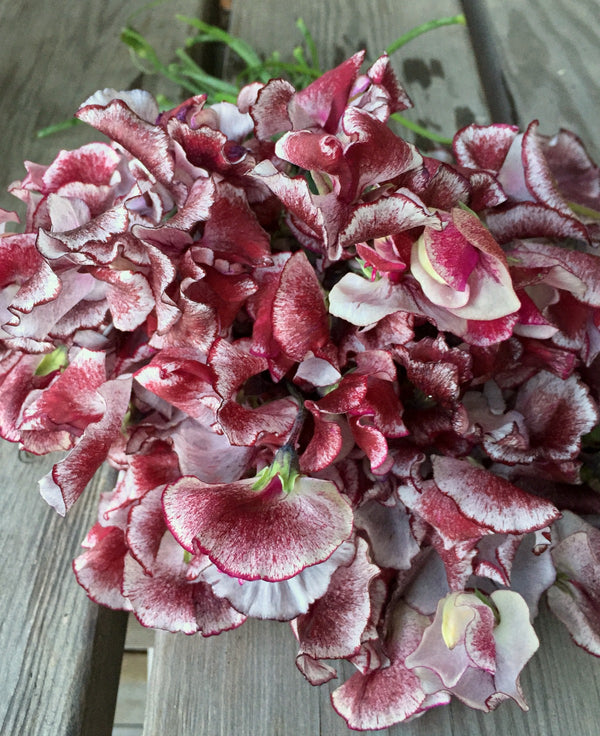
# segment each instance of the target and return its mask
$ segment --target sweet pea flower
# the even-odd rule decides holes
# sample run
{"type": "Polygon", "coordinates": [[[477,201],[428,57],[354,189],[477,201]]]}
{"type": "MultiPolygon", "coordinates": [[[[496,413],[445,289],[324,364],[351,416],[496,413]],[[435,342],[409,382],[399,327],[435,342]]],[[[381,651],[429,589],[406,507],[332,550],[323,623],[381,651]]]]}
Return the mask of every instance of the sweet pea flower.
{"type": "Polygon", "coordinates": [[[508,590],[497,590],[488,597],[466,592],[451,593],[439,602],[433,623],[427,628],[419,645],[406,659],[406,666],[418,675],[425,691],[430,694],[442,691],[454,695],[471,707],[486,711],[493,710],[504,700],[513,698],[524,710],[528,709],[519,684],[519,672],[539,647],[539,642],[529,620],[529,608],[518,594],[508,590]]]}

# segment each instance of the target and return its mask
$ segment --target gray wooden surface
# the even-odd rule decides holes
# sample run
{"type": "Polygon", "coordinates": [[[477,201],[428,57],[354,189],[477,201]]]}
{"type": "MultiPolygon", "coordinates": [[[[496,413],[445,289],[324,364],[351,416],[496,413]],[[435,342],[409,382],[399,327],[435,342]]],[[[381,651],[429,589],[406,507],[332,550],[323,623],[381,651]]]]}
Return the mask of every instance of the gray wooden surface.
{"type": "MultiPolygon", "coordinates": [[[[83,733],[77,704],[84,701],[87,685],[97,677],[91,645],[108,626],[69,573],[69,563],[94,516],[94,495],[110,478],[103,473],[66,521],[58,519],[37,494],[37,480],[50,464],[44,460],[29,464],[19,461],[16,447],[0,444],[0,491],[3,511],[0,528],[0,733],[48,736],[83,733]]],[[[236,631],[208,640],[158,633],[147,700],[145,736],[283,736],[288,734],[333,736],[350,733],[329,705],[329,685],[312,689],[294,668],[294,640],[286,625],[251,621],[236,631]]],[[[118,31],[138,4],[104,0],[15,3],[0,1],[1,177],[6,183],[23,175],[22,158],[48,162],[60,147],[72,147],[95,136],[84,129],[37,142],[31,135],[37,128],[67,118],[82,100],[100,86],[124,88],[136,83],[157,90],[156,81],[142,76],[129,64],[128,53],[118,40],[118,31]]],[[[482,41],[493,48],[514,112],[522,124],[535,115],[548,133],[562,125],[575,129],[596,153],[600,142],[595,113],[600,95],[600,54],[597,35],[599,0],[477,0],[488,13],[482,41]]],[[[543,646],[521,678],[531,710],[526,714],[508,703],[486,717],[456,704],[430,713],[417,721],[379,733],[401,734],[472,735],[518,733],[528,736],[596,735],[600,696],[600,663],[572,646],[564,629],[544,614],[537,625],[543,646]]],[[[401,32],[426,19],[458,13],[461,3],[450,0],[326,0],[233,0],[229,28],[269,52],[276,46],[283,53],[300,40],[290,19],[301,15],[315,36],[327,67],[363,45],[372,59],[401,32]]],[[[489,115],[466,28],[441,28],[395,55],[394,65],[416,104],[413,118],[446,135],[467,121],[488,122],[489,115]]],[[[173,0],[137,17],[136,24],[169,54],[185,32],[167,21],[175,13],[206,13],[212,2],[173,0]]],[[[14,207],[9,196],[1,195],[0,206],[14,207]]],[[[108,616],[109,625],[121,631],[118,618],[108,616]]]]}
{"type": "Polygon", "coordinates": [[[48,736],[56,734],[103,736],[112,722],[111,702],[115,700],[121,650],[123,645],[126,617],[102,610],[83,595],[70,570],[71,559],[79,552],[79,544],[95,517],[98,492],[110,482],[113,473],[108,469],[99,474],[81,503],[67,519],[62,519],[41,501],[35,481],[53,465],[50,458],[19,458],[16,448],[3,441],[0,445],[0,490],[2,510],[0,517],[0,711],[0,733],[48,736]]]}

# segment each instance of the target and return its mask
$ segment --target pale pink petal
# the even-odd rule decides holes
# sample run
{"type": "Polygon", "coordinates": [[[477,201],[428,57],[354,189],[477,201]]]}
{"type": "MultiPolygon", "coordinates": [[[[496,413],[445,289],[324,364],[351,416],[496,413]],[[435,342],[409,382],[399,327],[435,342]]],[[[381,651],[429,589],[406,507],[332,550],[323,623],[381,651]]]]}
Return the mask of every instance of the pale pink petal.
{"type": "Polygon", "coordinates": [[[211,565],[202,574],[202,579],[208,582],[216,595],[225,598],[238,610],[246,615],[261,619],[287,621],[307,612],[311,604],[326,593],[332,576],[340,566],[349,565],[355,554],[355,546],[350,542],[343,542],[327,560],[305,568],[290,578],[281,581],[253,580],[243,580],[230,576],[218,569],[216,565],[211,565]]]}

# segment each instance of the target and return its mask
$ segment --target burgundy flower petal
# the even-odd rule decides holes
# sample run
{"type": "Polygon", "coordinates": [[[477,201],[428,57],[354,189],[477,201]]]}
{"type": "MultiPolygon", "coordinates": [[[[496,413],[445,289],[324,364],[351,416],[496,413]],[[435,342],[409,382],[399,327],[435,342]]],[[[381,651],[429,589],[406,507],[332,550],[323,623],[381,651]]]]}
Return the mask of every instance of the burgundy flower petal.
{"type": "Polygon", "coordinates": [[[367,76],[372,82],[376,89],[375,96],[379,97],[382,91],[386,91],[389,101],[389,106],[388,115],[392,113],[401,111],[412,107],[413,105],[408,95],[404,89],[399,83],[397,78],[393,70],[389,56],[383,53],[372,65],[367,71],[367,76]]]}
{"type": "Polygon", "coordinates": [[[121,592],[121,586],[123,578],[124,562],[127,549],[122,529],[112,526],[106,527],[96,524],[87,535],[84,546],[89,548],[73,561],[73,568],[78,582],[86,591],[89,597],[97,603],[116,610],[131,610],[131,605],[121,592]]]}
{"type": "Polygon", "coordinates": [[[305,401],[305,407],[311,412],[314,422],[313,434],[306,448],[300,458],[300,468],[302,472],[308,473],[322,470],[331,464],[339,454],[342,448],[343,439],[341,426],[336,422],[328,420],[322,416],[315,403],[311,401],[305,401]]]}
{"type": "Polygon", "coordinates": [[[33,387],[32,378],[40,360],[39,356],[23,354],[14,352],[4,354],[0,362],[0,436],[9,441],[14,442],[19,441],[20,435],[17,424],[23,403],[33,387]]]}
{"type": "Polygon", "coordinates": [[[278,399],[253,409],[242,406],[233,400],[224,402],[217,414],[219,422],[232,445],[253,446],[259,439],[263,442],[271,442],[277,444],[283,444],[294,424],[298,411],[298,405],[292,399],[278,399]]]}
{"type": "Polygon", "coordinates": [[[238,346],[222,339],[217,339],[211,347],[207,362],[212,371],[215,389],[225,399],[231,398],[248,379],[267,369],[267,361],[263,358],[249,353],[238,346]]]}
{"type": "Polygon", "coordinates": [[[375,238],[393,235],[406,230],[427,225],[435,227],[440,221],[438,216],[427,211],[424,205],[417,203],[410,197],[398,192],[386,197],[381,197],[373,202],[356,205],[351,211],[350,218],[340,233],[339,237],[342,248],[375,238]]]}
{"type": "Polygon", "coordinates": [[[394,612],[388,652],[391,663],[387,668],[382,668],[366,674],[356,673],[332,694],[331,698],[334,709],[344,718],[350,728],[358,730],[380,729],[388,727],[405,720],[420,711],[426,697],[418,677],[405,664],[405,659],[418,645],[429,620],[403,604],[399,604],[394,612]]]}
{"type": "Polygon", "coordinates": [[[543,528],[560,516],[559,511],[549,502],[519,489],[507,480],[484,469],[478,468],[466,461],[444,456],[434,456],[432,460],[435,482],[443,493],[453,499],[466,517],[498,533],[524,533],[543,528]]]}
{"type": "Polygon", "coordinates": [[[537,131],[539,125],[538,121],[532,121],[523,135],[522,144],[522,157],[525,179],[528,189],[532,192],[538,201],[565,215],[570,216],[573,212],[557,190],[553,181],[553,176],[543,153],[543,142],[537,131]]]}
{"type": "Polygon", "coordinates": [[[169,184],[173,177],[174,165],[172,156],[169,150],[169,139],[166,133],[158,126],[148,123],[133,112],[123,100],[114,99],[105,106],[97,104],[91,104],[80,108],[76,114],[77,118],[91,125],[121,145],[146,166],[149,171],[156,176],[159,181],[169,184]]]}
{"type": "Polygon", "coordinates": [[[125,559],[123,582],[123,593],[130,601],[135,615],[144,626],[191,634],[199,631],[206,637],[240,626],[246,619],[223,600],[214,595],[209,585],[204,582],[189,582],[186,575],[188,567],[184,560],[184,551],[168,532],[162,540],[151,576],[128,554],[125,559]]]}
{"type": "Polygon", "coordinates": [[[242,190],[223,181],[218,187],[216,197],[210,209],[210,216],[206,223],[200,244],[212,250],[218,255],[231,261],[255,265],[270,265],[270,243],[268,234],[261,227],[242,190]]]}
{"type": "Polygon", "coordinates": [[[211,375],[207,366],[196,360],[181,357],[174,351],[164,350],[154,356],[149,364],[142,368],[134,374],[134,379],[147,389],[161,398],[179,408],[193,417],[201,417],[206,415],[207,408],[211,407],[216,410],[220,402],[220,398],[215,392],[212,386],[211,375]]]}
{"type": "Polygon", "coordinates": [[[360,109],[350,107],[344,112],[343,123],[344,132],[352,139],[346,151],[346,159],[355,177],[353,192],[360,195],[367,186],[391,180],[408,171],[418,168],[422,163],[422,157],[414,146],[395,135],[387,126],[360,109]]]}
{"type": "Polygon", "coordinates": [[[329,338],[329,325],[323,295],[315,272],[303,251],[298,251],[286,263],[281,274],[280,281],[273,303],[273,336],[286,356],[296,361],[302,361],[309,351],[315,351],[324,346],[329,338]]]}
{"type": "Polygon", "coordinates": [[[130,555],[141,565],[147,575],[151,575],[156,561],[161,542],[167,530],[162,508],[162,494],[164,490],[165,484],[176,479],[171,471],[171,467],[167,466],[167,472],[160,472],[156,478],[157,485],[150,490],[145,492],[139,503],[131,507],[128,517],[126,533],[126,541],[130,555]]]}
{"type": "Polygon", "coordinates": [[[74,182],[93,184],[97,186],[109,185],[114,174],[117,170],[121,157],[112,147],[105,143],[96,142],[87,144],[73,151],[60,151],[54,160],[45,171],[42,177],[44,191],[49,192],[57,191],[67,184],[74,182]]]}
{"type": "Polygon", "coordinates": [[[255,479],[244,479],[234,483],[210,486],[194,478],[186,477],[166,488],[163,501],[168,526],[185,549],[193,552],[196,546],[208,555],[217,566],[229,575],[246,580],[278,581],[292,577],[305,568],[327,559],[350,534],[352,527],[352,511],[332,482],[300,476],[290,493],[282,493],[280,481],[274,481],[263,491],[254,491],[255,479]]]}
{"type": "Polygon", "coordinates": [[[290,103],[290,115],[294,123],[294,129],[319,126],[329,133],[335,133],[340,119],[347,105],[350,91],[364,58],[365,52],[359,51],[335,68],[322,75],[303,90],[295,94],[290,103]]]}
{"type": "Polygon", "coordinates": [[[106,380],[105,353],[81,349],[63,372],[58,375],[48,388],[30,395],[28,403],[22,414],[20,425],[21,430],[50,430],[63,429],[78,434],[89,424],[97,421],[102,416],[104,404],[97,392],[106,380]]]}
{"type": "Polygon", "coordinates": [[[516,204],[509,204],[486,213],[486,222],[492,233],[500,244],[505,244],[517,239],[535,237],[588,239],[587,229],[573,217],[569,217],[562,213],[539,204],[532,202],[523,202],[516,204]]]}
{"type": "Polygon", "coordinates": [[[355,654],[360,647],[363,632],[369,620],[370,610],[369,583],[379,572],[379,568],[369,562],[367,554],[367,545],[364,540],[358,539],[356,555],[351,565],[339,567],[333,575],[327,593],[312,604],[308,612],[297,619],[296,624],[297,635],[299,642],[299,655],[307,654],[315,659],[342,658],[355,654]]]}
{"type": "Polygon", "coordinates": [[[388,445],[384,435],[380,430],[370,424],[366,423],[366,418],[360,417],[350,417],[349,421],[352,432],[357,444],[365,453],[369,459],[372,470],[376,470],[382,466],[388,457],[388,445]]]}
{"type": "Polygon", "coordinates": [[[59,514],[64,516],[66,512],[75,502],[84,490],[86,486],[107,456],[109,449],[120,431],[122,422],[128,407],[131,390],[131,376],[106,382],[98,391],[107,406],[101,419],[87,426],[81,438],[66,458],[54,465],[52,471],[39,481],[41,495],[59,514]]]}
{"type": "Polygon", "coordinates": [[[291,129],[292,125],[289,115],[288,106],[295,92],[294,87],[288,82],[282,79],[272,79],[258,91],[255,103],[250,106],[250,113],[255,125],[255,134],[258,139],[268,141],[272,136],[291,129]]]}
{"type": "Polygon", "coordinates": [[[455,135],[453,143],[454,153],[458,163],[463,166],[475,169],[483,169],[498,172],[518,131],[518,127],[505,124],[496,124],[485,126],[471,124],[462,129],[455,135]]]}
{"type": "Polygon", "coordinates": [[[131,332],[142,324],[155,305],[153,295],[149,283],[144,275],[130,270],[118,270],[106,268],[99,268],[93,273],[96,278],[109,284],[111,288],[107,289],[107,303],[112,316],[114,326],[118,329],[125,332],[131,332]]]}

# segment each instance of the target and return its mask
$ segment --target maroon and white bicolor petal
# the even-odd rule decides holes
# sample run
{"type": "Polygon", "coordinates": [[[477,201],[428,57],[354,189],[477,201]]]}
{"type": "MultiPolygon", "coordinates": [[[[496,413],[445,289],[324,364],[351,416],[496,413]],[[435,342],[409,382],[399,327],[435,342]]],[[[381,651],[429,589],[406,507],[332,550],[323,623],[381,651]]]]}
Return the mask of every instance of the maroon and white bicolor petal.
{"type": "Polygon", "coordinates": [[[484,126],[472,124],[458,131],[454,138],[453,145],[454,152],[457,162],[462,166],[474,169],[481,169],[497,173],[503,164],[512,143],[518,133],[518,127],[506,124],[496,124],[484,126]]]}
{"type": "Polygon", "coordinates": [[[423,203],[418,202],[414,196],[409,196],[400,190],[388,196],[382,196],[372,202],[361,203],[352,208],[345,224],[339,235],[340,246],[346,247],[370,240],[396,234],[414,228],[426,226],[439,227],[440,223],[439,217],[434,213],[429,212],[423,203]]]}
{"type": "Polygon", "coordinates": [[[219,405],[220,398],[213,389],[210,370],[204,363],[187,356],[180,351],[165,349],[156,354],[149,363],[134,374],[134,379],[145,388],[193,417],[205,417],[208,412],[214,412],[219,405]]]}
{"type": "MultiPolygon", "coordinates": [[[[79,108],[76,117],[91,125],[121,145],[144,165],[162,183],[168,184],[173,180],[174,162],[170,147],[169,137],[163,129],[145,119],[129,106],[131,99],[113,98],[107,102],[103,101],[97,102],[92,99],[79,108]]],[[[145,104],[143,109],[135,106],[144,116],[148,110],[145,104]]]]}
{"type": "Polygon", "coordinates": [[[570,512],[565,511],[562,518],[553,525],[553,537],[552,558],[557,570],[557,582],[548,590],[548,603],[552,611],[567,628],[576,644],[600,658],[600,531],[570,512]]]}
{"type": "Polygon", "coordinates": [[[329,338],[329,330],[327,313],[322,292],[314,269],[303,251],[298,251],[285,264],[280,278],[279,285],[274,297],[272,314],[273,324],[273,336],[286,356],[295,361],[302,361],[310,351],[314,352],[325,345],[329,338]]]}
{"type": "Polygon", "coordinates": [[[17,424],[24,401],[34,386],[34,373],[40,361],[40,356],[20,353],[2,351],[0,357],[0,436],[8,441],[15,442],[19,441],[20,435],[17,424]]]}
{"type": "Polygon", "coordinates": [[[497,533],[525,533],[546,527],[560,516],[559,512],[551,503],[544,499],[525,492],[507,480],[467,461],[445,456],[433,456],[432,461],[435,482],[443,494],[449,496],[457,505],[466,518],[497,533]]]}
{"type": "Polygon", "coordinates": [[[230,261],[258,266],[271,265],[269,235],[263,230],[249,205],[244,190],[223,181],[218,185],[214,200],[210,207],[209,216],[205,224],[203,235],[198,244],[213,251],[216,257],[224,258],[230,261]]]}
{"type": "Polygon", "coordinates": [[[155,561],[150,572],[143,569],[130,554],[125,557],[123,577],[123,594],[129,601],[135,615],[144,626],[189,634],[200,632],[206,637],[239,627],[247,618],[235,610],[224,600],[216,596],[206,582],[188,580],[187,574],[190,566],[184,559],[185,551],[177,543],[170,533],[166,532],[162,539],[155,561]]]}
{"type": "Polygon", "coordinates": [[[84,431],[87,425],[98,420],[103,415],[104,403],[98,392],[106,380],[105,353],[82,349],[73,358],[63,372],[59,373],[48,387],[42,390],[34,391],[30,394],[23,409],[19,426],[22,431],[52,431],[63,429],[77,435],[84,431]]]}
{"type": "Polygon", "coordinates": [[[536,460],[562,461],[576,459],[581,447],[581,437],[593,429],[600,417],[598,406],[591,397],[587,387],[574,373],[565,380],[545,370],[540,370],[519,388],[514,405],[515,414],[507,418],[504,433],[510,432],[510,436],[492,432],[484,436],[484,446],[490,457],[500,462],[511,464],[532,462],[536,460]],[[509,421],[519,420],[517,426],[511,429],[509,421]]]}
{"type": "Polygon", "coordinates": [[[365,51],[359,51],[336,67],[322,75],[303,90],[295,94],[289,102],[289,110],[294,129],[309,128],[322,128],[328,133],[336,133],[341,116],[348,105],[350,91],[357,76],[365,55],[365,51]]]}
{"type": "Polygon", "coordinates": [[[79,497],[94,474],[107,457],[111,445],[118,437],[129,403],[131,391],[131,376],[124,376],[105,383],[98,391],[105,404],[104,413],[98,421],[88,424],[80,439],[65,459],[55,464],[50,472],[39,481],[41,496],[63,517],[79,497]]]}
{"type": "Polygon", "coordinates": [[[208,355],[207,364],[210,368],[215,390],[224,399],[228,399],[234,396],[247,380],[267,369],[268,364],[265,358],[250,353],[244,344],[235,344],[223,339],[218,338],[212,345],[208,355]]]}
{"type": "Polygon", "coordinates": [[[86,550],[73,561],[73,568],[78,582],[86,591],[89,597],[95,602],[116,610],[131,610],[131,605],[121,592],[121,587],[123,579],[124,559],[127,552],[127,547],[123,530],[116,526],[103,526],[97,522],[88,533],[82,545],[86,550]]]}
{"type": "Polygon", "coordinates": [[[253,580],[246,580],[228,575],[215,565],[211,565],[202,572],[201,578],[210,584],[215,594],[228,600],[235,609],[246,615],[256,618],[283,621],[289,621],[308,611],[310,605],[323,596],[328,589],[332,575],[338,568],[349,565],[355,555],[355,545],[351,542],[343,542],[330,557],[323,561],[305,568],[291,577],[281,581],[253,580]]]}
{"type": "MultiPolygon", "coordinates": [[[[254,123],[255,135],[260,140],[270,140],[273,136],[289,130],[293,127],[289,115],[288,106],[295,92],[294,87],[288,82],[282,79],[272,79],[258,90],[255,98],[248,108],[254,123]]],[[[247,96],[249,90],[244,88],[247,96]]]]}
{"type": "Polygon", "coordinates": [[[390,665],[367,673],[358,672],[351,676],[343,685],[333,692],[331,698],[334,709],[342,716],[351,729],[359,730],[380,729],[389,727],[406,720],[426,708],[426,694],[422,687],[419,677],[406,666],[405,661],[406,657],[417,648],[425,630],[429,623],[428,619],[402,603],[398,603],[390,618],[387,636],[384,645],[390,661],[390,665]]]}
{"type": "Polygon", "coordinates": [[[600,307],[600,258],[595,254],[582,252],[561,247],[547,242],[528,241],[518,243],[510,251],[511,257],[517,261],[520,268],[530,269],[534,273],[543,273],[543,283],[560,290],[566,291],[573,295],[577,300],[593,307],[600,307]]]}
{"type": "Polygon", "coordinates": [[[300,616],[295,622],[295,629],[299,644],[299,656],[308,655],[314,659],[337,659],[351,656],[358,651],[362,642],[362,635],[368,623],[371,609],[369,591],[370,582],[380,571],[378,567],[369,562],[367,542],[358,538],[355,558],[350,566],[340,566],[333,575],[326,593],[312,604],[308,612],[300,616]]]}
{"type": "Polygon", "coordinates": [[[323,470],[337,458],[342,450],[343,444],[343,430],[341,424],[332,416],[324,415],[313,401],[307,400],[304,407],[311,412],[314,423],[313,433],[299,460],[301,471],[307,473],[323,470]]]}
{"type": "Polygon", "coordinates": [[[352,510],[332,482],[302,476],[297,479],[291,492],[285,494],[277,477],[263,490],[255,490],[256,479],[250,478],[227,484],[210,485],[188,476],[167,487],[163,497],[164,510],[169,528],[184,548],[191,552],[202,551],[226,574],[244,580],[280,581],[292,577],[305,568],[327,560],[350,534],[352,529],[352,510]]]}
{"type": "Polygon", "coordinates": [[[292,429],[298,413],[298,406],[294,400],[286,398],[272,401],[253,409],[243,406],[232,400],[224,402],[217,413],[217,419],[223,431],[226,435],[231,445],[248,447],[255,445],[258,441],[278,445],[283,445],[292,429]]]}

